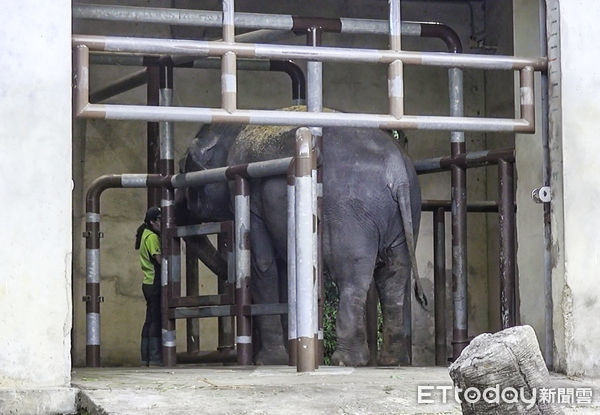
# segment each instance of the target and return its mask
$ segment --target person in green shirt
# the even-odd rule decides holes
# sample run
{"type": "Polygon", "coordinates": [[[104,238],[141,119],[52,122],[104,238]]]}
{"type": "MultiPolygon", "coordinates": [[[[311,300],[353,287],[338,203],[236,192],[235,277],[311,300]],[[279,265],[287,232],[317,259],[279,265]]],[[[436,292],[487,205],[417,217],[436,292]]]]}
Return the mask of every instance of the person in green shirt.
{"type": "Polygon", "coordinates": [[[144,365],[162,365],[161,314],[161,244],[160,240],[161,210],[157,207],[152,207],[147,210],[144,221],[137,229],[136,235],[135,250],[139,249],[140,263],[143,274],[142,290],[146,301],[146,316],[141,335],[141,357],[144,365]]]}

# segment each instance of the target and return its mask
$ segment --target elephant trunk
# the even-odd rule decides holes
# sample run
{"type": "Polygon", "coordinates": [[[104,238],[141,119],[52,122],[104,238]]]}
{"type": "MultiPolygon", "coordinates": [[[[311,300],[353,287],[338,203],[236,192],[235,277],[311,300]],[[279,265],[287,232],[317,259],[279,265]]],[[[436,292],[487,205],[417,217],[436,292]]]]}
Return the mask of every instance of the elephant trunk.
{"type": "Polygon", "coordinates": [[[227,280],[228,273],[227,268],[227,262],[223,259],[218,251],[209,240],[207,236],[203,235],[184,238],[188,255],[192,255],[197,256],[202,263],[204,263],[219,279],[227,280]]]}

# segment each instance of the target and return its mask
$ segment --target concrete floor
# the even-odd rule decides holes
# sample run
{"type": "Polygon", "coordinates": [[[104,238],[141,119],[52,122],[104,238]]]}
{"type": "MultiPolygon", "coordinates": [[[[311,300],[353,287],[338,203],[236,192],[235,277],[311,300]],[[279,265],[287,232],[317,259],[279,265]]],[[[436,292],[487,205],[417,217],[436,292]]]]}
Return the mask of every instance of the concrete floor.
{"type": "MultiPolygon", "coordinates": [[[[215,367],[185,366],[172,369],[156,368],[127,368],[73,369],[72,386],[79,388],[78,406],[91,414],[244,414],[290,414],[294,413],[313,414],[461,414],[460,406],[452,398],[443,404],[440,394],[434,396],[434,404],[417,404],[417,387],[429,385],[453,385],[446,368],[424,367],[368,368],[324,367],[313,373],[297,374],[295,368],[282,366],[245,368],[230,366],[215,367]]],[[[594,395],[592,404],[575,407],[562,406],[566,413],[600,413],[600,381],[572,379],[559,375],[552,375],[552,387],[592,387],[594,395]]]]}

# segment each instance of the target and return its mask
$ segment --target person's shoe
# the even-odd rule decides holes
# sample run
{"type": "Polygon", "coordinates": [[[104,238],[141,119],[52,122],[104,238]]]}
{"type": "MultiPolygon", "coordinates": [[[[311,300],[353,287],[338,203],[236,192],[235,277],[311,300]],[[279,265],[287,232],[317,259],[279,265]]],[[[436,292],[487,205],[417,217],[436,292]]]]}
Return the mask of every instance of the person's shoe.
{"type": "Polygon", "coordinates": [[[159,365],[162,366],[162,339],[159,337],[149,337],[149,366],[155,366],[159,365]]]}

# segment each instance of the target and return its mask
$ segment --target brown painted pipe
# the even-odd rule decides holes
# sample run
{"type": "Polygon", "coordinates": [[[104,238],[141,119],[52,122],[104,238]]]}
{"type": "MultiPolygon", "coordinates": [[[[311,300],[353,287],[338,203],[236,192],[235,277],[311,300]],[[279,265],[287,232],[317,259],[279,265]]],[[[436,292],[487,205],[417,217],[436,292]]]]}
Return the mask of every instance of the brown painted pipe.
{"type": "Polygon", "coordinates": [[[500,233],[500,293],[501,319],[502,329],[515,326],[516,322],[516,304],[515,263],[515,212],[512,208],[514,205],[514,171],[512,163],[501,160],[499,164],[499,211],[500,233]]]}
{"type": "Polygon", "coordinates": [[[446,366],[448,357],[446,343],[446,278],[445,233],[445,208],[439,207],[434,210],[433,218],[434,248],[434,308],[435,312],[434,316],[435,322],[435,362],[437,366],[446,366]]]}

